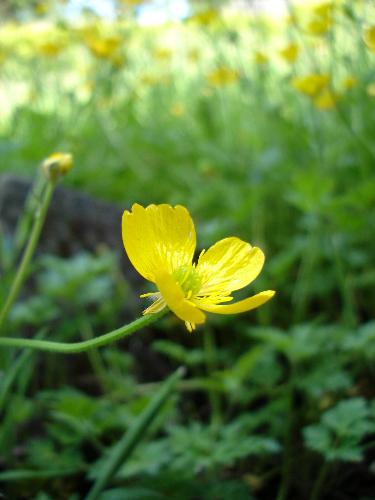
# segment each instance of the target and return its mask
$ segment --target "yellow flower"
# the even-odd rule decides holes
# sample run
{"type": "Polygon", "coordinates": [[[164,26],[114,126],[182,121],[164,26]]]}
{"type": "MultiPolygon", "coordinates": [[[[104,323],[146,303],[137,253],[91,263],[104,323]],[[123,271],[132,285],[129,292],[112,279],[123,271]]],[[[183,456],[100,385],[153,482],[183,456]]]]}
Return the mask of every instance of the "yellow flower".
{"type": "Polygon", "coordinates": [[[136,7],[143,4],[146,1],[144,0],[120,0],[120,2],[126,6],[131,7],[136,7]]]}
{"type": "Polygon", "coordinates": [[[117,52],[113,54],[108,58],[111,63],[115,68],[120,69],[126,62],[126,58],[120,53],[117,52]]]}
{"type": "Polygon", "coordinates": [[[315,15],[322,18],[328,18],[332,16],[333,12],[334,6],[332,2],[326,2],[316,6],[313,10],[315,15]]]}
{"type": "Polygon", "coordinates": [[[149,86],[155,86],[159,81],[159,77],[153,74],[147,73],[141,74],[139,80],[141,84],[149,86]]]}
{"type": "Polygon", "coordinates": [[[197,62],[200,58],[200,53],[199,49],[194,48],[189,50],[187,55],[189,60],[192,62],[197,62]]]}
{"type": "Polygon", "coordinates": [[[325,18],[317,18],[312,20],[307,24],[306,28],[307,32],[313,35],[321,35],[325,34],[329,31],[332,26],[332,19],[329,17],[325,18]]]}
{"type": "Polygon", "coordinates": [[[338,99],[338,95],[333,92],[329,89],[325,88],[313,101],[316,108],[323,111],[327,111],[335,108],[338,99]]]}
{"type": "Polygon", "coordinates": [[[289,43],[289,44],[279,51],[280,56],[284,58],[287,61],[292,63],[295,62],[298,57],[300,52],[300,48],[298,44],[293,42],[289,43]]]}
{"type": "Polygon", "coordinates": [[[207,77],[208,80],[211,85],[218,86],[229,84],[238,81],[239,77],[238,72],[230,68],[222,66],[216,69],[209,73],[207,77]]]}
{"type": "Polygon", "coordinates": [[[88,37],[86,41],[88,47],[92,53],[94,55],[99,58],[106,58],[110,59],[113,54],[118,50],[120,46],[122,41],[121,37],[115,36],[107,36],[109,37],[96,38],[92,38],[88,37]]]}
{"type": "Polygon", "coordinates": [[[328,74],[311,74],[303,76],[297,77],[292,80],[292,84],[295,89],[304,94],[310,97],[314,97],[320,92],[329,84],[330,78],[328,74]]]}
{"type": "Polygon", "coordinates": [[[208,26],[214,22],[215,20],[219,18],[219,11],[215,9],[211,8],[204,10],[197,13],[192,16],[188,19],[188,21],[199,24],[199,25],[208,26]]]}
{"type": "Polygon", "coordinates": [[[143,277],[156,285],[158,291],[140,296],[152,298],[153,302],[142,314],[151,314],[159,312],[167,307],[179,318],[184,321],[188,331],[194,330],[197,324],[204,324],[206,316],[203,311],[221,314],[232,314],[245,312],[260,306],[272,298],[275,292],[270,290],[261,292],[253,296],[228,305],[221,304],[232,300],[231,293],[248,285],[259,275],[264,263],[264,255],[261,250],[235,237],[226,238],[219,241],[206,251],[201,252],[197,263],[192,262],[196,246],[196,237],[194,224],[189,213],[185,207],[178,205],[174,207],[167,204],[143,206],[134,203],[131,212],[125,210],[122,220],[122,234],[125,250],[132,264],[143,277]]]}
{"type": "Polygon", "coordinates": [[[177,102],[178,103],[174,103],[170,108],[170,114],[175,117],[181,117],[185,115],[186,111],[186,110],[185,106],[181,103],[177,102]]]}
{"type": "Polygon", "coordinates": [[[375,97],[375,83],[369,83],[366,88],[367,94],[371,97],[375,97]]]}
{"type": "Polygon", "coordinates": [[[47,41],[45,42],[40,44],[38,48],[39,53],[45,56],[50,57],[56,56],[64,50],[65,46],[65,44],[61,42],[57,41],[47,41]]]}
{"type": "Polygon", "coordinates": [[[374,25],[370,27],[364,32],[364,40],[369,50],[375,53],[375,25],[374,25]]]}
{"type": "Polygon", "coordinates": [[[50,8],[47,2],[38,2],[34,7],[34,12],[38,15],[42,15],[47,14],[50,8]]]}
{"type": "Polygon", "coordinates": [[[168,48],[164,47],[159,47],[154,50],[153,54],[155,58],[156,59],[166,61],[170,60],[173,54],[172,50],[168,48]]]}
{"type": "Polygon", "coordinates": [[[354,88],[358,83],[358,79],[354,76],[352,75],[348,75],[342,82],[342,87],[346,90],[350,90],[354,88]]]}
{"type": "Polygon", "coordinates": [[[264,52],[258,51],[255,54],[254,60],[256,64],[262,65],[267,63],[268,61],[268,57],[264,52]]]}

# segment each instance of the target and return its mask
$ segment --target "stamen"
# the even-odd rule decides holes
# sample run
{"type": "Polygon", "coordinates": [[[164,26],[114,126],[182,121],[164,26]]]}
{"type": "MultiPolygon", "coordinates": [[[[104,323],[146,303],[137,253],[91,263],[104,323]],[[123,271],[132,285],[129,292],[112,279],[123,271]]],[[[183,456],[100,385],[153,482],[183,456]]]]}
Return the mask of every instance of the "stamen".
{"type": "Polygon", "coordinates": [[[187,321],[185,321],[185,325],[188,331],[191,333],[196,329],[196,325],[193,323],[191,323],[187,321]]]}
{"type": "Polygon", "coordinates": [[[199,292],[201,285],[201,276],[197,272],[193,265],[183,265],[174,271],[173,276],[184,292],[189,299],[199,292]]]}

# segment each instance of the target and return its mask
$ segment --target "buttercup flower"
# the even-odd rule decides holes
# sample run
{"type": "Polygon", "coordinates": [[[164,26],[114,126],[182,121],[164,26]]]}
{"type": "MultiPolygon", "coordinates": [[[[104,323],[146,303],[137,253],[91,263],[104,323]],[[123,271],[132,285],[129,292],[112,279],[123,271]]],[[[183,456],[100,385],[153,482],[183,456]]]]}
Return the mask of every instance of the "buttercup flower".
{"type": "Polygon", "coordinates": [[[89,36],[86,40],[87,45],[92,54],[98,58],[111,58],[116,52],[120,47],[122,41],[120,37],[118,36],[97,37],[89,36]]]}
{"type": "Polygon", "coordinates": [[[60,41],[47,41],[42,43],[41,43],[38,48],[39,53],[43,55],[48,57],[52,57],[56,56],[61,53],[64,49],[65,48],[65,44],[60,41]]]}
{"type": "Polygon", "coordinates": [[[190,22],[196,23],[203,26],[207,26],[213,23],[219,16],[219,11],[215,9],[211,8],[208,9],[204,10],[197,13],[190,17],[188,20],[190,22]]]}
{"type": "Polygon", "coordinates": [[[315,15],[316,15],[320,17],[325,18],[332,16],[334,8],[334,6],[332,2],[325,2],[321,4],[316,6],[313,10],[315,15]]]}
{"type": "Polygon", "coordinates": [[[134,203],[130,212],[125,210],[122,220],[122,236],[125,249],[132,264],[143,277],[156,285],[158,291],[140,296],[151,298],[153,302],[142,314],[158,313],[167,307],[184,322],[189,331],[194,330],[197,324],[204,324],[206,316],[204,311],[220,314],[232,314],[245,312],[260,306],[272,298],[275,292],[270,290],[261,292],[255,295],[231,304],[224,304],[233,300],[231,293],[248,285],[259,275],[264,263],[264,253],[259,249],[236,237],[229,237],[219,241],[206,251],[201,252],[197,263],[193,263],[193,258],[196,247],[196,237],[194,224],[189,213],[185,207],[178,205],[174,207],[167,204],[143,206],[134,203]]]}
{"type": "Polygon", "coordinates": [[[339,96],[336,94],[331,90],[326,88],[314,99],[314,103],[317,109],[324,111],[327,111],[335,108],[339,96]]]}
{"type": "Polygon", "coordinates": [[[346,90],[350,90],[354,88],[359,83],[357,78],[356,77],[352,75],[348,75],[347,78],[346,76],[342,82],[342,87],[346,90]]]}
{"type": "Polygon", "coordinates": [[[298,57],[300,52],[300,48],[298,44],[293,42],[289,43],[289,44],[279,51],[280,56],[284,58],[287,61],[292,63],[295,62],[298,57]]]}
{"type": "Polygon", "coordinates": [[[261,65],[266,64],[268,61],[268,57],[264,52],[258,51],[255,54],[254,59],[255,63],[261,65]]]}
{"type": "Polygon", "coordinates": [[[239,72],[228,67],[223,66],[213,70],[213,71],[208,74],[207,78],[209,83],[214,86],[220,86],[233,83],[239,80],[239,72]]]}
{"type": "Polygon", "coordinates": [[[371,83],[367,85],[366,90],[367,94],[371,97],[375,97],[375,83],[371,83]]]}
{"type": "Polygon", "coordinates": [[[327,74],[310,74],[308,75],[295,77],[292,81],[293,87],[300,92],[310,97],[313,97],[326,88],[330,80],[330,76],[327,74]]]}
{"type": "Polygon", "coordinates": [[[369,50],[375,53],[375,25],[371,25],[364,33],[364,40],[369,50]]]}

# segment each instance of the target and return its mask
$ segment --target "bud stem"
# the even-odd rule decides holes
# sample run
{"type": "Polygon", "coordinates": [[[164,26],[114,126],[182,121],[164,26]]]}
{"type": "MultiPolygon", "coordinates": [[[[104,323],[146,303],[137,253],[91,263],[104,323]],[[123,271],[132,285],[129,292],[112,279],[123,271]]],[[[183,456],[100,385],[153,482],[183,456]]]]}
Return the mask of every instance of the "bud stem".
{"type": "Polygon", "coordinates": [[[40,209],[36,212],[34,222],[27,245],[23,253],[21,261],[19,265],[8,295],[0,313],[0,336],[1,334],[1,328],[7,316],[9,311],[18,295],[21,287],[25,280],[28,267],[33,255],[40,236],[47,212],[56,184],[57,182],[49,181],[45,189],[40,209]]]}

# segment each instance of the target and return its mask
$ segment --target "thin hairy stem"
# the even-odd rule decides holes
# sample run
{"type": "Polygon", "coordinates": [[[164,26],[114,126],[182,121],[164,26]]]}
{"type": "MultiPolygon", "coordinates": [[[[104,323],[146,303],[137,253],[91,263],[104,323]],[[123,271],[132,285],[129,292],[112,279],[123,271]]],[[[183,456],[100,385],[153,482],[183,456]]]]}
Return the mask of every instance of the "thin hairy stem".
{"type": "Polygon", "coordinates": [[[146,315],[128,324],[110,332],[89,340],[70,343],[49,341],[45,340],[17,338],[4,337],[0,337],[0,347],[6,347],[30,348],[36,350],[47,351],[64,354],[74,354],[83,352],[87,350],[104,346],[128,336],[142,328],[154,322],[166,313],[162,311],[158,313],[146,315]]]}

